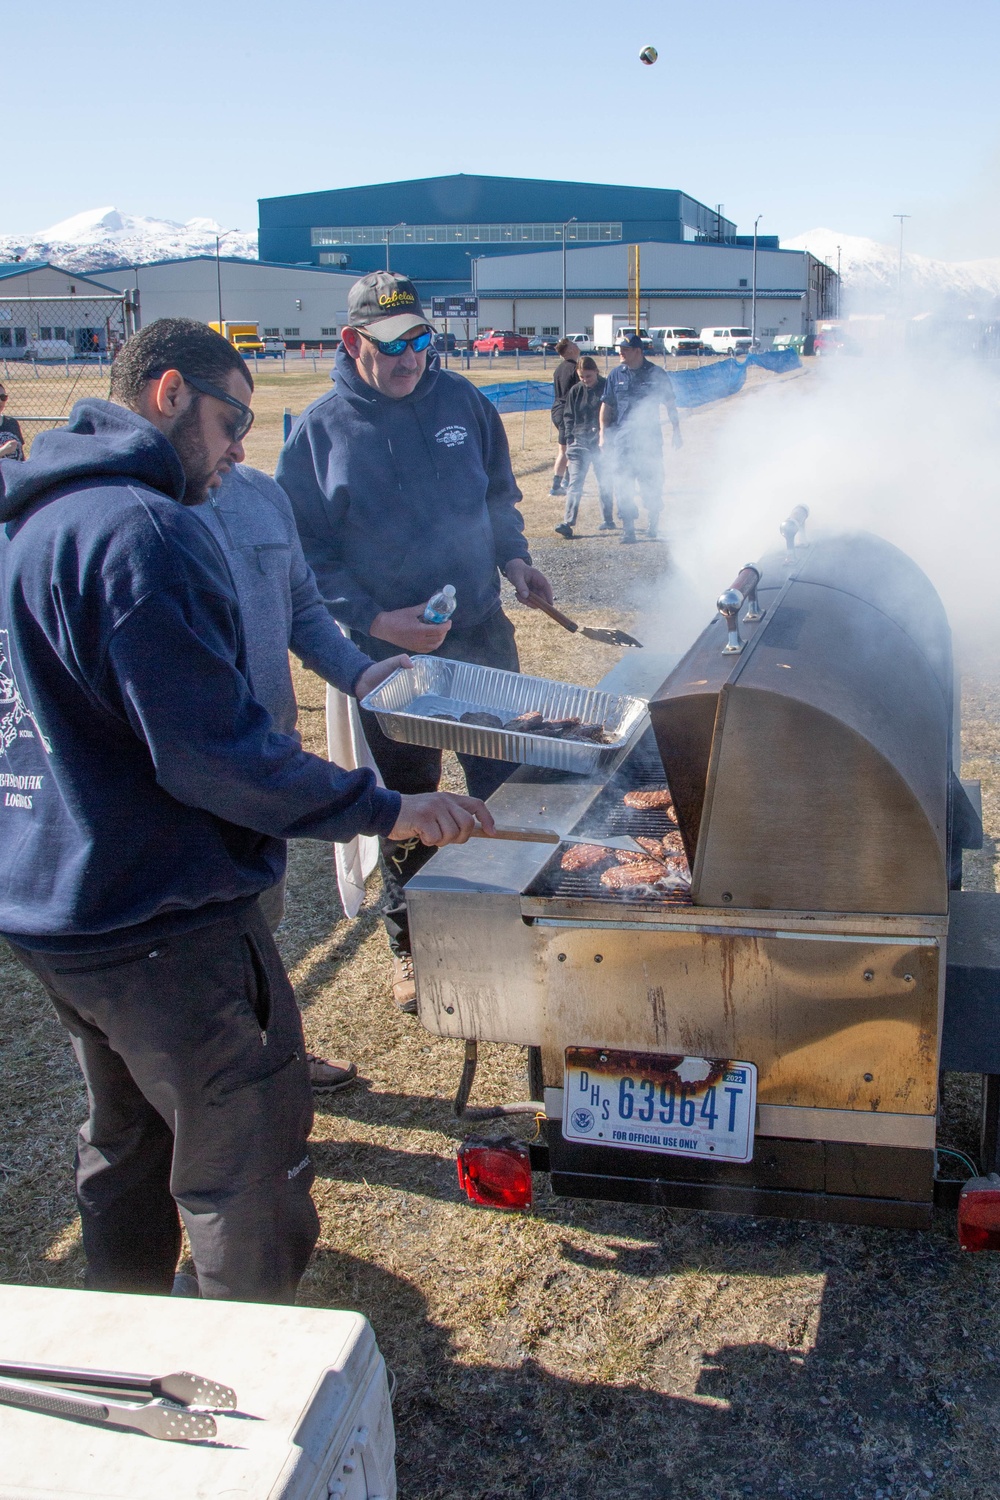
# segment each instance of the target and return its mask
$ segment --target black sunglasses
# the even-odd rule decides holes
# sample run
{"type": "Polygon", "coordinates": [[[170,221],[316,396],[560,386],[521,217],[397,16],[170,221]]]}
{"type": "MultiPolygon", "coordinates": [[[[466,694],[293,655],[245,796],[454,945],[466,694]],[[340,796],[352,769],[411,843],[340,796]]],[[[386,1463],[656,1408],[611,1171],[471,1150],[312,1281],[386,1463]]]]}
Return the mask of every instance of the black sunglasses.
{"type": "Polygon", "coordinates": [[[239,443],[247,434],[253,425],[254,415],[253,409],[217,386],[180,372],[185,382],[199,392],[221,401],[236,409],[240,414],[239,419],[234,421],[231,428],[231,440],[239,443]]]}

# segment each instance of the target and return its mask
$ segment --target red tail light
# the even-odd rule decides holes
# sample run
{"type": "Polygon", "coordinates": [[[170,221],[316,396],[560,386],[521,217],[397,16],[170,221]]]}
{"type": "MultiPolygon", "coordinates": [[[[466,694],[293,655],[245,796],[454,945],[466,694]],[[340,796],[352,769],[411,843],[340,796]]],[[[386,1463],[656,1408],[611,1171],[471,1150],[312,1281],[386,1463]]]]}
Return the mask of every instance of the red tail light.
{"type": "Polygon", "coordinates": [[[959,1200],[958,1215],[958,1233],[960,1248],[971,1251],[1000,1250],[1000,1175],[993,1173],[988,1176],[971,1179],[964,1184],[959,1200]]]}
{"type": "Polygon", "coordinates": [[[528,1210],[532,1203],[532,1176],[529,1150],[525,1142],[507,1138],[489,1139],[470,1137],[459,1148],[457,1162],[459,1184],[473,1203],[510,1210],[528,1210]]]}

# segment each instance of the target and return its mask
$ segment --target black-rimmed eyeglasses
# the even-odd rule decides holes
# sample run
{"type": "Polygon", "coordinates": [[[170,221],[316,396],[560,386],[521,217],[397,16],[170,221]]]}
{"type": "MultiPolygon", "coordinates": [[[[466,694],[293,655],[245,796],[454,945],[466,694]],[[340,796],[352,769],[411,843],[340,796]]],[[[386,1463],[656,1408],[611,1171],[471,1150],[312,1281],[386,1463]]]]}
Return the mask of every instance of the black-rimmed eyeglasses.
{"type": "Polygon", "coordinates": [[[239,442],[247,435],[253,425],[254,413],[250,407],[216,385],[180,372],[185,382],[200,393],[210,396],[236,409],[240,414],[239,419],[234,421],[231,430],[232,441],[239,442]]]}

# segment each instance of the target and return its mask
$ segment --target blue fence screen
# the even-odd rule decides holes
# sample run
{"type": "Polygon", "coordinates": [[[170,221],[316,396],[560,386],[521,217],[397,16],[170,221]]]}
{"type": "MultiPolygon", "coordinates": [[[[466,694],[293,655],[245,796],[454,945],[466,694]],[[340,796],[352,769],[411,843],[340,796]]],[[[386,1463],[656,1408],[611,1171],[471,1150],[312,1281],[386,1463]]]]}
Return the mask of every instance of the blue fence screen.
{"type": "MultiPolygon", "coordinates": [[[[774,373],[784,373],[800,367],[801,361],[794,349],[783,349],[750,354],[742,361],[731,358],[697,369],[670,373],[678,405],[688,409],[735,394],[744,386],[748,366],[757,365],[774,373]]],[[[493,403],[500,414],[552,408],[553,388],[549,381],[527,380],[520,382],[502,382],[480,387],[480,393],[493,403]]]]}
{"type": "Polygon", "coordinates": [[[554,399],[552,382],[529,380],[521,382],[503,382],[480,387],[480,393],[493,403],[499,413],[518,412],[551,408],[554,399]]]}

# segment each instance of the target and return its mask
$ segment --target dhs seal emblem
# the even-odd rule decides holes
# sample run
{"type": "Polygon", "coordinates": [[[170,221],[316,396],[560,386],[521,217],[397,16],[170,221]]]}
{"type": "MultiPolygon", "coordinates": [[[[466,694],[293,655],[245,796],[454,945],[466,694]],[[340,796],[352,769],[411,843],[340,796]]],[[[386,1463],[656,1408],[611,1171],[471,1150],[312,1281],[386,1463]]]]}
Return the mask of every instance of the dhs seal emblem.
{"type": "Polygon", "coordinates": [[[574,1129],[582,1133],[592,1130],[594,1123],[593,1113],[587,1108],[580,1107],[573,1111],[571,1117],[571,1123],[574,1129]]]}

